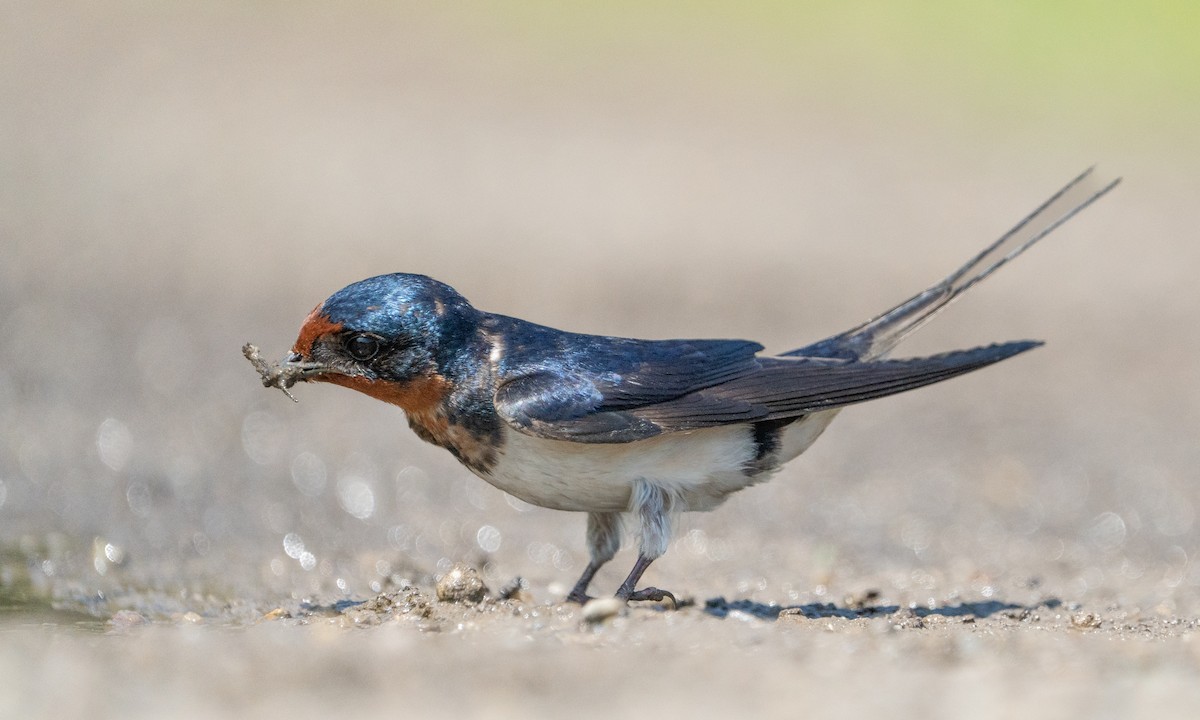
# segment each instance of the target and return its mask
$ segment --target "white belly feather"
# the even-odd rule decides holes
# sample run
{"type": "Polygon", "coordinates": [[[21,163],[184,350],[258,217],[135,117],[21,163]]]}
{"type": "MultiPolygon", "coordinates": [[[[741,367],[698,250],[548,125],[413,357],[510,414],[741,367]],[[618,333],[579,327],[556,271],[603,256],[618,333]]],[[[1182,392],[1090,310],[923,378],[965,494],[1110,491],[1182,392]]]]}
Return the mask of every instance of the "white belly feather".
{"type": "Polygon", "coordinates": [[[753,471],[756,449],[751,425],[743,424],[672,433],[634,442],[614,444],[589,444],[539,438],[507,429],[495,464],[480,476],[493,485],[529,503],[559,510],[602,512],[622,512],[630,509],[631,492],[636,481],[646,481],[668,492],[675,500],[677,510],[708,510],[717,506],[731,493],[765,479],[779,465],[799,455],[817,438],[836,412],[817,413],[784,428],[773,463],[761,471],[753,471]]]}

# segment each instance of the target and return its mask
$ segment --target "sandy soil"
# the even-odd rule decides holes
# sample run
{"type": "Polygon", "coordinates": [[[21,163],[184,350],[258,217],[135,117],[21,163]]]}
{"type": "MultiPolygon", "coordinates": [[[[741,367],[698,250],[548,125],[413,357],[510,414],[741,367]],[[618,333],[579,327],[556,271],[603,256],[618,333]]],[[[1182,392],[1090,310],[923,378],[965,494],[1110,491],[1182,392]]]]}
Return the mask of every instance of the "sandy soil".
{"type": "MultiPolygon", "coordinates": [[[[983,113],[949,77],[917,71],[895,92],[883,58],[843,58],[844,84],[808,66],[735,53],[718,32],[677,44],[561,39],[535,23],[365,3],[354,14],[182,3],[164,11],[124,5],[4,3],[0,71],[0,457],[0,717],[155,717],[387,715],[608,717],[630,712],[695,716],[1195,717],[1200,705],[1200,484],[1200,383],[1196,381],[1200,190],[1195,175],[1197,109],[1169,92],[1151,109],[1118,78],[1060,107],[1043,87],[983,113]],[[912,355],[1030,336],[1047,347],[957,381],[846,411],[808,455],[713,513],[683,519],[669,553],[646,577],[689,601],[674,612],[648,604],[590,623],[577,607],[557,604],[584,565],[583,518],[527,506],[489,487],[410,434],[399,411],[333,387],[297,387],[298,404],[261,387],[239,350],[248,340],[279,357],[311,307],[345,283],[385,271],[421,271],[448,282],[481,307],[573,330],[650,337],[751,337],[779,351],[854,325],[954,268],[1086,165],[1126,177],[1119,191],[978,289],[910,342],[912,355]],[[515,598],[463,605],[435,599],[436,579],[460,561],[478,569],[493,595],[519,575],[525,587],[515,598]]],[[[612,592],[633,560],[627,549],[596,579],[595,592],[612,592]]]]}
{"type": "Polygon", "coordinates": [[[1196,676],[1200,657],[1193,621],[1180,626],[1158,616],[1134,618],[1123,612],[1081,622],[1062,608],[999,608],[971,604],[948,613],[903,612],[859,618],[818,617],[810,610],[772,619],[736,609],[719,618],[698,606],[671,613],[640,609],[598,624],[582,623],[575,608],[506,602],[475,608],[433,604],[429,613],[400,604],[395,614],[352,612],[267,621],[237,629],[210,627],[198,619],[134,627],[118,621],[105,635],[32,627],[5,629],[0,666],[11,689],[0,703],[6,716],[140,715],[207,717],[228,715],[318,717],[340,712],[476,717],[555,716],[607,717],[617,712],[717,717],[733,714],[772,717],[866,713],[900,716],[972,717],[1186,717],[1200,700],[1196,676]]]}

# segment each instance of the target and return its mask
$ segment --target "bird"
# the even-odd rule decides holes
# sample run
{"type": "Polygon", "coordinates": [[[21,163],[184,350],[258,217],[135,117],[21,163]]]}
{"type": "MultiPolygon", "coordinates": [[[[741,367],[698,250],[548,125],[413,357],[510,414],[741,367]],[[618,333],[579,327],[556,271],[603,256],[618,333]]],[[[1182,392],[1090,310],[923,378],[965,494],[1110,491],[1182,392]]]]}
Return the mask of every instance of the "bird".
{"type": "Polygon", "coordinates": [[[284,390],[296,382],[323,382],[346,387],[401,408],[417,437],[447,450],[471,472],[510,495],[537,506],[586,514],[587,566],[565,599],[585,603],[594,576],[618,551],[626,533],[637,540],[638,558],[615,594],[621,601],[676,601],[673,592],[639,584],[648,566],[666,552],[678,513],[714,510],[735,492],[764,481],[811,446],[844,407],[949,380],[1041,346],[1034,340],[1011,341],[915,358],[891,359],[894,347],[964,293],[1118,185],[1119,178],[1091,192],[1091,168],[1067,184],[1014,227],[956,271],[913,297],[849,330],[787,352],[767,356],[761,343],[735,339],[646,340],[569,332],[477,309],[449,285],[420,274],[394,273],[364,279],[339,290],[311,311],[281,366],[281,378],[263,380],[284,390]]]}

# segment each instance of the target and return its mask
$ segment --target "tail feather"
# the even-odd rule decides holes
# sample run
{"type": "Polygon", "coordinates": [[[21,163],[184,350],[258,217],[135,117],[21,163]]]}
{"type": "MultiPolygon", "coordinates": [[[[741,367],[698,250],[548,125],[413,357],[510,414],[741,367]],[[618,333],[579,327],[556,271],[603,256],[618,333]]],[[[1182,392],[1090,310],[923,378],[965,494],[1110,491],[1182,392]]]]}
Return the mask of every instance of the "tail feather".
{"type": "Polygon", "coordinates": [[[1057,192],[1005,234],[945,279],[886,312],[850,330],[798,349],[787,352],[782,356],[824,357],[851,360],[868,360],[884,356],[906,337],[918,329],[972,286],[984,279],[1110,191],[1120,182],[1119,177],[1097,190],[1088,189],[1093,185],[1083,183],[1092,175],[1093,169],[1089,168],[1057,192]]]}

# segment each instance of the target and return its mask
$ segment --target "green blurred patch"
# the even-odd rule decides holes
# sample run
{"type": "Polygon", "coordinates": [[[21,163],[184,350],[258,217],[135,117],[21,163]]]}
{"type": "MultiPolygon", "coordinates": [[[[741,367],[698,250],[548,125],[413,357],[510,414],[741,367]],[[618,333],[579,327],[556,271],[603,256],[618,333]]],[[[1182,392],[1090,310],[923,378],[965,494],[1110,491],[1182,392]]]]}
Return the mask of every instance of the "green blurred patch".
{"type": "Polygon", "coordinates": [[[8,624],[44,624],[58,626],[69,626],[92,630],[103,629],[104,623],[95,616],[79,611],[58,607],[51,596],[35,587],[30,577],[29,560],[23,552],[14,547],[0,547],[0,628],[8,624]]]}
{"type": "Polygon", "coordinates": [[[49,599],[38,594],[33,588],[24,554],[14,547],[0,547],[0,615],[22,612],[32,608],[49,607],[49,599]]]}
{"type": "Polygon", "coordinates": [[[502,32],[522,39],[526,51],[549,57],[575,71],[590,65],[645,67],[646,71],[681,78],[701,67],[706,75],[725,71],[733,83],[772,83],[781,88],[863,89],[928,103],[924,89],[950,95],[974,111],[1018,116],[1047,103],[1083,103],[1099,112],[1132,119],[1155,120],[1153,112],[1197,109],[1200,97],[1200,3],[1182,0],[1159,0],[1141,3],[997,1],[969,2],[934,1],[915,3],[757,0],[753,2],[657,2],[553,3],[543,0],[481,5],[472,13],[482,32],[502,32]]]}

